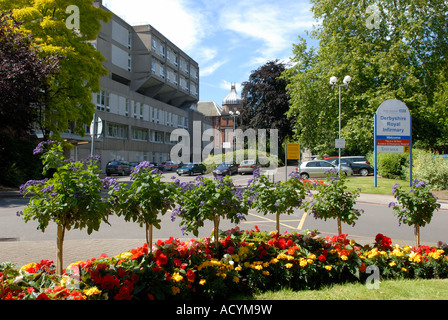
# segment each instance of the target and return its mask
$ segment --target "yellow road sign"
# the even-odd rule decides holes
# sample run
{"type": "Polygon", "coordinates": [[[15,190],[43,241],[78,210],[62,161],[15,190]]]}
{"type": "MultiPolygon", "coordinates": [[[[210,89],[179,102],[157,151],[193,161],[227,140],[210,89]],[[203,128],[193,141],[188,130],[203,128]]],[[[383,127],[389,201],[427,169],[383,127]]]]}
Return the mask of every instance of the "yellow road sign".
{"type": "Polygon", "coordinates": [[[300,158],[300,144],[298,143],[287,143],[287,159],[290,160],[299,160],[300,158]]]}

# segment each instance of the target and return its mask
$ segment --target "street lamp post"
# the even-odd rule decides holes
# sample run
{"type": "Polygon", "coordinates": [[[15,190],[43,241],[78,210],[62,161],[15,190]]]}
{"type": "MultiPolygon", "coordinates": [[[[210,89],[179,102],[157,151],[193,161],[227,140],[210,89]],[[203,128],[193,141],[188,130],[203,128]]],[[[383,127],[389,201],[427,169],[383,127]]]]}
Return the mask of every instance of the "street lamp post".
{"type": "MultiPolygon", "coordinates": [[[[339,88],[339,140],[341,140],[341,87],[345,87],[348,88],[348,86],[351,80],[351,77],[347,75],[348,76],[345,76],[343,80],[343,84],[339,85],[336,84],[337,80],[338,79],[334,76],[333,75],[330,79],[330,83],[333,88],[336,86],[339,88]]],[[[339,153],[338,170],[338,174],[340,174],[341,168],[341,149],[339,146],[339,153]]]]}
{"type": "Polygon", "coordinates": [[[240,114],[239,110],[234,113],[233,111],[229,111],[230,117],[232,118],[233,126],[232,144],[232,147],[233,151],[236,151],[235,140],[235,131],[236,127],[235,124],[236,116],[237,118],[240,114]]]}

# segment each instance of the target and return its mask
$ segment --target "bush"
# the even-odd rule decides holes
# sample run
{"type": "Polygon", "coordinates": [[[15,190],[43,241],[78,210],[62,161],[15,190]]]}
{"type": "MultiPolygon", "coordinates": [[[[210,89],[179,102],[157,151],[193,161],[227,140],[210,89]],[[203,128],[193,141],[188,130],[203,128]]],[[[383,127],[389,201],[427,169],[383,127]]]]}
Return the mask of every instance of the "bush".
{"type": "Polygon", "coordinates": [[[418,150],[413,150],[413,178],[414,178],[428,182],[433,190],[443,190],[448,189],[448,162],[445,158],[434,153],[426,150],[416,149],[418,150]]]}

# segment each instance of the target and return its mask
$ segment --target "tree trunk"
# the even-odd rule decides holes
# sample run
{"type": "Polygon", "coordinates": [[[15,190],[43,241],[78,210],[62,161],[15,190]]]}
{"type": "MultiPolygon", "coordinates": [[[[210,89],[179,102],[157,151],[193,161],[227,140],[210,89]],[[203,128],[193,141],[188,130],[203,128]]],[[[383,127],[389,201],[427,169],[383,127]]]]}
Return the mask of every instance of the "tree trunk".
{"type": "Polygon", "coordinates": [[[58,275],[62,275],[63,269],[63,246],[65,231],[65,227],[61,225],[57,225],[57,257],[56,272],[58,275]]]}
{"type": "Polygon", "coordinates": [[[341,221],[339,217],[337,218],[338,230],[338,235],[341,235],[342,233],[341,221]]]}
{"type": "Polygon", "coordinates": [[[414,225],[414,229],[415,245],[417,249],[420,245],[420,228],[418,224],[416,224],[414,225]]]}
{"type": "Polygon", "coordinates": [[[153,233],[153,225],[151,224],[146,224],[146,241],[148,246],[149,252],[152,252],[153,233]]]}
{"type": "Polygon", "coordinates": [[[218,250],[219,242],[219,223],[220,219],[218,215],[215,215],[214,218],[214,232],[215,244],[216,250],[218,250]]]}
{"type": "Polygon", "coordinates": [[[280,215],[278,212],[276,215],[276,228],[278,235],[280,232],[280,225],[279,221],[280,219],[280,215]]]}

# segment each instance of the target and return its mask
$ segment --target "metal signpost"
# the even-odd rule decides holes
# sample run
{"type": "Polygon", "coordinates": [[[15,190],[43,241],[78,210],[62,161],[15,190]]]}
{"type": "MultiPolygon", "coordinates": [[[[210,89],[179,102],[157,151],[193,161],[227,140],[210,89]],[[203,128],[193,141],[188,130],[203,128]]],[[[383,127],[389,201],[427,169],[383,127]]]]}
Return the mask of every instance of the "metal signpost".
{"type": "Polygon", "coordinates": [[[374,186],[377,187],[377,152],[388,153],[401,153],[405,152],[410,154],[409,161],[409,182],[412,186],[412,118],[406,105],[401,101],[394,99],[384,101],[379,107],[374,117],[374,186]]]}
{"type": "Polygon", "coordinates": [[[99,138],[101,135],[103,129],[103,125],[102,120],[101,118],[95,115],[91,123],[90,128],[90,133],[92,141],[91,144],[91,156],[93,156],[94,150],[94,142],[95,138],[99,138]]]}

